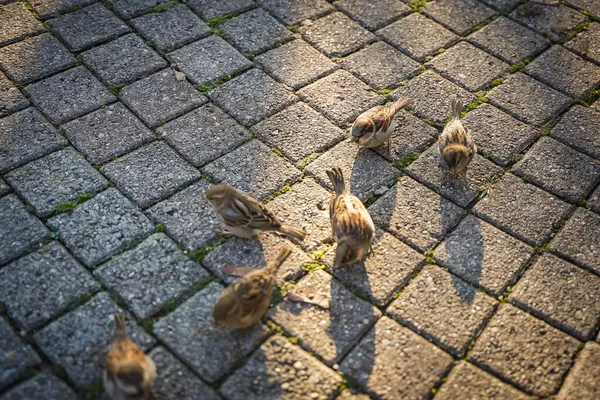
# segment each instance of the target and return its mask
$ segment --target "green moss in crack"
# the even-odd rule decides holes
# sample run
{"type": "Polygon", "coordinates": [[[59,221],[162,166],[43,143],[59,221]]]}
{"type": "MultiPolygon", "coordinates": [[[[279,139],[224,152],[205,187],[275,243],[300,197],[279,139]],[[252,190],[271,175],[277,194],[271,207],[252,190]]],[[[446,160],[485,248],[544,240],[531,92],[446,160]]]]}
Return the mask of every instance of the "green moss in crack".
{"type": "Polygon", "coordinates": [[[409,153],[403,157],[399,160],[397,160],[392,163],[396,168],[403,169],[407,168],[407,167],[419,157],[416,153],[409,153]]]}

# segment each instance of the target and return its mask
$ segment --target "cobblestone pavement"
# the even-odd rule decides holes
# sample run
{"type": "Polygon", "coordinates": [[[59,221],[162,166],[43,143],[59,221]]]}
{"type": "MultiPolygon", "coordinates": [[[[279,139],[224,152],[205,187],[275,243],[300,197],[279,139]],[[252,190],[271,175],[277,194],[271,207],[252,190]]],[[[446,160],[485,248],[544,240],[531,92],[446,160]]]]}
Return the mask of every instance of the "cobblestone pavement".
{"type": "Polygon", "coordinates": [[[600,399],[600,387],[600,7],[598,0],[531,1],[507,0],[337,0],[107,0],[0,0],[0,399],[102,399],[101,364],[113,334],[112,314],[125,309],[131,337],[156,360],[159,370],[157,391],[163,399],[531,399],[557,395],[557,399],[600,399]],[[221,273],[223,264],[262,267],[285,245],[295,249],[280,271],[274,304],[261,323],[241,333],[210,326],[210,313],[218,294],[234,279],[221,273]],[[217,238],[215,217],[202,196],[213,183],[227,183],[264,200],[285,222],[305,229],[309,236],[300,244],[271,234],[252,240],[217,238]],[[353,192],[367,204],[378,229],[373,255],[362,264],[332,269],[333,251],[327,207],[331,189],[324,170],[341,166],[353,192]],[[436,139],[450,113],[450,100],[456,96],[466,104],[464,119],[480,147],[464,181],[448,181],[438,165],[436,139]],[[346,140],[348,125],[364,110],[403,95],[415,102],[399,115],[391,146],[362,151],[346,140]],[[321,293],[329,299],[330,308],[288,302],[283,295],[291,290],[299,294],[321,293]]]}

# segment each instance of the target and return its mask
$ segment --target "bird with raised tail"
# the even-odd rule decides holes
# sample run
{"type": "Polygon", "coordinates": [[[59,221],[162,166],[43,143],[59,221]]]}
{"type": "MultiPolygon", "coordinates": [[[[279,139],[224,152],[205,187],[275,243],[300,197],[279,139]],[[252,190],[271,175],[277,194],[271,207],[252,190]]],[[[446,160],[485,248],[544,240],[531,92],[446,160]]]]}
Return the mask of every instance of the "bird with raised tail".
{"type": "Polygon", "coordinates": [[[394,102],[373,107],[360,115],[354,122],[351,128],[351,136],[350,140],[356,142],[361,146],[370,148],[379,146],[387,141],[389,146],[390,137],[394,132],[396,126],[395,115],[404,107],[412,103],[411,100],[405,97],[401,97],[394,102]]]}
{"type": "Polygon", "coordinates": [[[443,160],[454,177],[457,177],[465,174],[468,166],[477,151],[477,147],[471,134],[460,119],[460,114],[463,107],[462,102],[457,99],[452,99],[452,118],[448,123],[439,137],[438,142],[439,150],[443,160]]]}

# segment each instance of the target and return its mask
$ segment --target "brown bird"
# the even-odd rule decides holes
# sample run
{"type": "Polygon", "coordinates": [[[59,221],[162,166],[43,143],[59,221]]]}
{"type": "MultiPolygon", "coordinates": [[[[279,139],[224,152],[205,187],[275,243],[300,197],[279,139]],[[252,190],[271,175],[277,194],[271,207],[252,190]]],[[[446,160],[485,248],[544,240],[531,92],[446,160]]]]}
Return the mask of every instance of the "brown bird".
{"type": "Polygon", "coordinates": [[[282,249],[274,260],[270,261],[265,268],[251,272],[244,276],[228,287],[224,291],[220,296],[215,305],[213,311],[213,326],[220,324],[233,329],[244,329],[258,322],[267,310],[270,303],[273,287],[278,270],[285,260],[290,255],[291,251],[288,247],[282,249]]]}
{"type": "Polygon", "coordinates": [[[389,103],[373,107],[360,115],[354,122],[351,128],[351,141],[357,142],[361,146],[370,148],[378,146],[388,141],[388,146],[390,138],[394,131],[396,126],[396,122],[394,118],[395,114],[413,101],[405,97],[401,97],[393,103],[389,103]]]}
{"type": "Polygon", "coordinates": [[[335,190],[330,202],[330,219],[334,238],[338,244],[336,251],[335,261],[335,265],[351,264],[362,260],[366,254],[370,251],[372,242],[375,236],[375,228],[370,215],[361,201],[355,196],[349,193],[346,189],[343,175],[340,168],[334,168],[326,172],[335,190]]]}
{"type": "Polygon", "coordinates": [[[106,360],[103,377],[105,392],[114,400],[143,399],[151,400],[155,398],[152,389],[153,383],[157,375],[155,364],[152,359],[148,356],[132,341],[128,337],[125,324],[125,314],[116,314],[114,318],[115,322],[116,338],[109,350],[106,360]]]}
{"type": "Polygon", "coordinates": [[[461,100],[452,99],[452,120],[446,126],[438,139],[438,144],[440,153],[444,161],[455,178],[467,172],[466,171],[467,167],[473,158],[477,150],[475,143],[470,133],[460,120],[460,114],[463,106],[461,100]]]}
{"type": "Polygon", "coordinates": [[[251,238],[262,232],[267,232],[271,231],[280,233],[292,238],[303,240],[306,234],[303,230],[282,224],[280,220],[263,204],[249,195],[230,186],[221,184],[213,186],[206,192],[205,199],[209,201],[218,219],[225,229],[224,234],[227,235],[231,234],[243,238],[251,238]]]}

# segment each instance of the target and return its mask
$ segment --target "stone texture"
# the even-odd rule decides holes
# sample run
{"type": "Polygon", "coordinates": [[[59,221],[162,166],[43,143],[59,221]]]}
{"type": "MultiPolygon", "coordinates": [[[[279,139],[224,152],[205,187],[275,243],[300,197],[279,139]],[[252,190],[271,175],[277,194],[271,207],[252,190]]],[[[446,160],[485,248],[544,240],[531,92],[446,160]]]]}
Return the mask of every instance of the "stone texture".
{"type": "Polygon", "coordinates": [[[567,48],[576,53],[580,56],[596,62],[598,64],[600,64],[600,23],[592,22],[586,29],[564,45],[567,48]]]}
{"type": "Polygon", "coordinates": [[[314,19],[334,9],[333,7],[324,0],[257,0],[258,4],[267,10],[277,18],[287,25],[297,24],[308,19],[314,19]]]}
{"type": "Polygon", "coordinates": [[[147,11],[151,11],[152,8],[166,2],[166,0],[111,0],[112,7],[120,16],[126,19],[129,19],[140,15],[147,11]]]}
{"type": "Polygon", "coordinates": [[[0,359],[2,367],[2,372],[0,375],[0,388],[6,387],[28,372],[28,370],[41,363],[39,356],[34,351],[31,347],[22,342],[4,318],[0,318],[0,359]]]}
{"type": "Polygon", "coordinates": [[[587,207],[597,212],[598,213],[600,213],[600,186],[598,186],[591,196],[587,202],[587,207]]]}
{"type": "Polygon", "coordinates": [[[240,13],[256,6],[253,0],[229,0],[225,1],[221,0],[186,0],[186,3],[205,20],[208,20],[221,15],[236,13],[240,13]]]}
{"type": "Polygon", "coordinates": [[[573,9],[561,4],[550,6],[546,4],[533,3],[523,4],[510,14],[510,16],[523,24],[553,40],[557,41],[565,37],[565,34],[587,19],[584,15],[579,13],[573,9]]]}
{"type": "Polygon", "coordinates": [[[495,11],[487,7],[475,0],[437,0],[432,2],[428,2],[423,8],[424,12],[433,19],[444,25],[458,34],[463,36],[470,32],[475,26],[496,15],[495,11]]]}
{"type": "Polygon", "coordinates": [[[481,0],[483,3],[498,10],[499,11],[508,11],[514,8],[519,4],[519,0],[481,0]]]}
{"type": "Polygon", "coordinates": [[[19,385],[11,390],[6,392],[4,396],[0,397],[3,400],[20,400],[25,399],[48,400],[62,399],[63,400],[76,400],[77,397],[75,393],[65,382],[48,372],[37,374],[34,378],[33,378],[19,385]]]}
{"type": "Polygon", "coordinates": [[[90,4],[94,2],[94,0],[33,0],[28,2],[33,6],[35,10],[42,18],[46,18],[61,13],[68,11],[76,7],[82,7],[90,4]]]}
{"type": "Polygon", "coordinates": [[[0,25],[4,27],[0,33],[0,45],[3,45],[14,42],[29,36],[44,32],[44,27],[22,3],[12,3],[0,7],[0,25]]]}
{"type": "Polygon", "coordinates": [[[580,9],[582,9],[587,11],[591,13],[597,17],[600,17],[600,6],[596,1],[592,0],[569,0],[566,2],[580,9]]]}
{"type": "Polygon", "coordinates": [[[9,79],[0,71],[0,118],[8,115],[14,112],[29,106],[29,101],[9,79]]]}
{"type": "Polygon", "coordinates": [[[600,345],[589,341],[578,355],[574,365],[567,376],[557,397],[558,400],[563,400],[579,398],[584,399],[592,399],[600,396],[600,389],[597,383],[597,378],[600,374],[600,345]]]}
{"type": "Polygon", "coordinates": [[[597,128],[600,124],[600,114],[588,108],[576,104],[565,113],[551,131],[550,136],[576,149],[577,150],[597,159],[600,159],[600,135],[597,134],[597,128]]]}
{"type": "Polygon", "coordinates": [[[396,20],[401,16],[408,14],[412,10],[407,5],[398,0],[342,0],[336,2],[335,6],[348,14],[354,19],[358,21],[369,30],[376,30],[396,20]]]}
{"type": "Polygon", "coordinates": [[[11,190],[11,189],[6,183],[3,179],[0,178],[0,196],[2,196],[5,194],[10,192],[11,190]]]}

